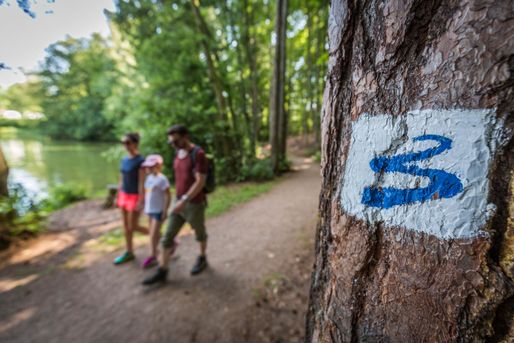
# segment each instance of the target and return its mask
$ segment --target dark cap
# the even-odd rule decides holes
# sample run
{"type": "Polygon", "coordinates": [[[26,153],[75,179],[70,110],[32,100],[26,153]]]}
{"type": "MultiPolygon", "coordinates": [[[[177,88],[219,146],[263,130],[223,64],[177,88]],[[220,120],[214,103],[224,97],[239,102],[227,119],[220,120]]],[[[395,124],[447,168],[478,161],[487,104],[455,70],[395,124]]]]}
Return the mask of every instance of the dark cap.
{"type": "Polygon", "coordinates": [[[180,136],[188,135],[189,133],[188,128],[183,125],[177,124],[172,126],[167,130],[168,135],[177,134],[182,135],[180,136]]]}

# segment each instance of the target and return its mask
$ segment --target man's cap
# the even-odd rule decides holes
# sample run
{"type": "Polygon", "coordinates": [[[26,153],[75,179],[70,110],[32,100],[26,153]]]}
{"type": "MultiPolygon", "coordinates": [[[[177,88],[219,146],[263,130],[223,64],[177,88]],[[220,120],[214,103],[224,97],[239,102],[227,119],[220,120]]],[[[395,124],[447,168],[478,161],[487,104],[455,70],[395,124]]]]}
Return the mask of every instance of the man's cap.
{"type": "Polygon", "coordinates": [[[142,167],[152,167],[158,165],[162,165],[163,163],[163,159],[160,155],[156,154],[152,154],[152,155],[147,156],[145,160],[142,165],[142,167]]]}

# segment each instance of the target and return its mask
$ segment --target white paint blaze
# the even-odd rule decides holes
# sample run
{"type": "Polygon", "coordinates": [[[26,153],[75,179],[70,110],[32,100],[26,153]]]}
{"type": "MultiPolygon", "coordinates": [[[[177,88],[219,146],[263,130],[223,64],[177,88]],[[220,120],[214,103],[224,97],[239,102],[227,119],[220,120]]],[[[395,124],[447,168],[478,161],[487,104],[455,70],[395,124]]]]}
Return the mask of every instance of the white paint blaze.
{"type": "Polygon", "coordinates": [[[494,205],[487,204],[489,167],[501,134],[501,125],[496,118],[494,110],[429,110],[413,111],[403,116],[381,115],[376,116],[362,115],[352,126],[352,137],[341,190],[341,205],[346,212],[360,219],[373,223],[382,222],[385,226],[400,227],[434,235],[440,238],[460,238],[473,237],[483,234],[481,230],[494,212],[494,205]],[[438,142],[432,139],[413,141],[417,136],[434,137],[433,134],[451,140],[451,148],[425,158],[403,163],[406,168],[418,167],[418,169],[439,172],[444,175],[452,174],[452,180],[461,180],[446,197],[441,197],[439,192],[426,200],[407,201],[403,204],[380,206],[365,200],[365,189],[371,187],[379,191],[386,189],[396,191],[413,190],[430,186],[431,178],[413,173],[393,171],[377,172],[373,171],[370,162],[377,157],[384,156],[387,160],[399,155],[411,154],[438,147],[438,142]]]}

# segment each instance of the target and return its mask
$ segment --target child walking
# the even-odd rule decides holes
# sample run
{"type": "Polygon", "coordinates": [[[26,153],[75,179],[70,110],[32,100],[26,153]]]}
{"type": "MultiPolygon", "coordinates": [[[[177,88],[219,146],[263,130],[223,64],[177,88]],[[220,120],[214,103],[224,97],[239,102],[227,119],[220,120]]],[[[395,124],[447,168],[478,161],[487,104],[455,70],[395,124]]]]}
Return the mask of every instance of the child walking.
{"type": "Polygon", "coordinates": [[[157,264],[157,248],[160,237],[160,230],[162,223],[166,220],[171,197],[169,180],[161,173],[163,162],[163,158],[159,155],[149,155],[145,160],[141,167],[147,168],[148,172],[144,184],[145,193],[144,197],[145,199],[144,212],[148,215],[149,219],[150,245],[150,256],[145,259],[142,266],[144,268],[149,268],[157,264]]]}

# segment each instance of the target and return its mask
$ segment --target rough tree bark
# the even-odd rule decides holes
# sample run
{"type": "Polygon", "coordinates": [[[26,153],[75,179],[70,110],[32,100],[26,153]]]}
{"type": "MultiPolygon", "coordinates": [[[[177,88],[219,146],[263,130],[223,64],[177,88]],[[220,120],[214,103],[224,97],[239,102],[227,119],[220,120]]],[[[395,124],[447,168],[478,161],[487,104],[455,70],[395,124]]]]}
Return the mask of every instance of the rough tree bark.
{"type": "Polygon", "coordinates": [[[512,2],[507,0],[487,1],[388,0],[332,0],[329,24],[329,68],[323,103],[322,126],[322,187],[316,245],[316,259],[306,325],[308,342],[455,342],[508,341],[513,338],[514,270],[512,207],[513,178],[514,80],[514,31],[512,2]],[[445,185],[435,190],[431,187],[437,182],[445,185]]]}
{"type": "Polygon", "coordinates": [[[274,69],[270,92],[270,133],[271,155],[271,161],[273,169],[277,174],[280,170],[280,164],[285,158],[285,145],[287,130],[287,120],[284,106],[285,98],[286,40],[287,18],[287,0],[278,0],[276,4],[277,8],[276,13],[276,38],[275,53],[273,61],[274,69]]]}

